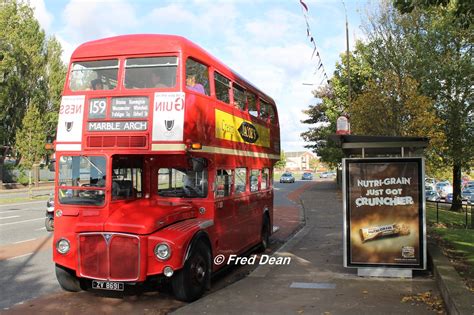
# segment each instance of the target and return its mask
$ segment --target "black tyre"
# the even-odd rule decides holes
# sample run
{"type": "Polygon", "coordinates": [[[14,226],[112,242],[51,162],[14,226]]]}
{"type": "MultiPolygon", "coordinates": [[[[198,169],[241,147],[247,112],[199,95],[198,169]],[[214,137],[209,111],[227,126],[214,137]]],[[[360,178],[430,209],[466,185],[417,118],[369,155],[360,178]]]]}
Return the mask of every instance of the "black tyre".
{"type": "Polygon", "coordinates": [[[54,230],[54,219],[50,217],[46,217],[45,222],[45,224],[46,230],[50,232],[54,230]]]}
{"type": "Polygon", "coordinates": [[[261,238],[261,242],[259,247],[259,251],[262,252],[263,252],[269,247],[270,237],[270,222],[267,215],[264,215],[263,221],[262,223],[261,238]]]}
{"type": "Polygon", "coordinates": [[[56,277],[62,289],[66,291],[73,292],[77,292],[81,291],[81,287],[79,279],[74,275],[72,271],[69,270],[58,265],[56,265],[55,269],[56,273],[56,277]]]}
{"type": "Polygon", "coordinates": [[[188,259],[185,263],[183,268],[172,278],[172,288],[176,298],[181,301],[190,302],[197,300],[203,295],[210,280],[211,262],[211,256],[209,247],[202,242],[198,242],[192,251],[188,259]]]}

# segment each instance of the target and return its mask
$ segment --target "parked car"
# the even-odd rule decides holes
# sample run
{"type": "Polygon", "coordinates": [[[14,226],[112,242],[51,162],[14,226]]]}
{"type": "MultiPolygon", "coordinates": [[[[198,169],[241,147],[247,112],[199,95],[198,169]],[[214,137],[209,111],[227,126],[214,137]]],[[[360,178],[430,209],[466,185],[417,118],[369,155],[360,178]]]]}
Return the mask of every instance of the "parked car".
{"type": "Polygon", "coordinates": [[[302,174],[302,178],[300,179],[305,180],[313,180],[313,174],[308,172],[306,172],[302,174]]]}
{"type": "Polygon", "coordinates": [[[472,202],[474,202],[474,186],[471,190],[471,188],[465,188],[465,189],[461,191],[461,194],[462,200],[468,200],[472,202]]]}
{"type": "Polygon", "coordinates": [[[448,203],[452,203],[453,199],[453,193],[448,193],[445,198],[445,201],[448,203]]]}
{"type": "Polygon", "coordinates": [[[428,201],[438,201],[440,200],[440,196],[439,195],[436,191],[432,190],[430,190],[425,192],[425,199],[428,201]]]}
{"type": "Polygon", "coordinates": [[[46,207],[46,211],[45,216],[46,214],[45,222],[45,226],[46,230],[50,232],[54,230],[54,196],[52,195],[51,194],[48,200],[47,199],[46,207]]]}
{"type": "Polygon", "coordinates": [[[440,195],[441,198],[446,198],[447,194],[451,193],[451,194],[453,193],[453,189],[452,185],[448,182],[444,181],[445,182],[440,182],[436,184],[436,190],[440,195]]]}
{"type": "Polygon", "coordinates": [[[295,181],[295,177],[291,174],[293,173],[283,173],[281,177],[280,178],[280,183],[294,183],[295,181]]]}
{"type": "MultiPolygon", "coordinates": [[[[433,178],[427,178],[429,177],[425,178],[425,187],[432,187],[433,189],[435,188],[436,180],[433,178]]],[[[426,188],[425,189],[426,191],[426,188]]]]}
{"type": "Polygon", "coordinates": [[[474,190],[474,184],[469,184],[469,183],[463,188],[465,189],[474,190]]]}
{"type": "Polygon", "coordinates": [[[327,178],[331,177],[336,176],[336,173],[334,172],[324,172],[320,174],[320,178],[327,178]]]}
{"type": "Polygon", "coordinates": [[[433,186],[429,185],[426,185],[425,183],[425,190],[426,192],[431,191],[435,191],[435,188],[433,186]]]}

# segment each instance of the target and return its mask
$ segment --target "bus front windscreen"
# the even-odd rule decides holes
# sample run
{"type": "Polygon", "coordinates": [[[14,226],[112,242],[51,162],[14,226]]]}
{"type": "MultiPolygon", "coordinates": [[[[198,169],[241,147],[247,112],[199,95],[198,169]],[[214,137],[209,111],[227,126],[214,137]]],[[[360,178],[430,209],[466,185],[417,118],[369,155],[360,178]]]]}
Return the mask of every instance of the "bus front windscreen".
{"type": "Polygon", "coordinates": [[[118,75],[119,62],[116,58],[111,60],[83,61],[74,62],[71,67],[69,82],[69,88],[73,91],[96,90],[112,90],[116,88],[118,75]]]}
{"type": "Polygon", "coordinates": [[[125,88],[130,89],[155,88],[161,89],[166,88],[172,88],[176,86],[176,81],[178,61],[177,57],[169,56],[171,57],[157,57],[135,58],[130,58],[125,61],[125,78],[124,82],[125,88]]]}
{"type": "Polygon", "coordinates": [[[59,185],[58,192],[59,202],[63,204],[86,205],[99,206],[104,204],[105,198],[106,161],[105,157],[101,156],[61,156],[59,160],[59,185]]]}

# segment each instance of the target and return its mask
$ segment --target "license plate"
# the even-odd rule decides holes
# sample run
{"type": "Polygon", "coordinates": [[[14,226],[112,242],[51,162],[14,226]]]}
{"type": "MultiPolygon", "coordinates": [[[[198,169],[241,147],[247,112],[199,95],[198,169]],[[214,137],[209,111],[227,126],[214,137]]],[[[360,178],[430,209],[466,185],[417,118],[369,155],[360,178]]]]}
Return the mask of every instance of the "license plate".
{"type": "Polygon", "coordinates": [[[105,290],[120,291],[124,291],[124,283],[122,282],[99,281],[94,280],[92,282],[92,288],[95,289],[105,290]]]}

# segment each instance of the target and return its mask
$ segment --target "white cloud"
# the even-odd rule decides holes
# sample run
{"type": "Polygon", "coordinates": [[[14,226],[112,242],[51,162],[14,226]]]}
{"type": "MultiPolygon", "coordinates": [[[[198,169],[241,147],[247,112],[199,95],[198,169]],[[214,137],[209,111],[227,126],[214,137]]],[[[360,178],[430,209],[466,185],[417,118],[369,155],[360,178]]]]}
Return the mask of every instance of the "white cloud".
{"type": "Polygon", "coordinates": [[[138,24],[138,19],[134,7],[125,0],[115,0],[89,1],[85,2],[80,0],[71,0],[66,6],[63,13],[64,28],[61,34],[64,38],[70,38],[73,42],[77,41],[81,42],[89,40],[117,35],[128,30],[138,24]]]}
{"type": "Polygon", "coordinates": [[[53,21],[53,17],[51,13],[47,10],[45,5],[44,0],[30,0],[31,7],[34,9],[34,15],[35,17],[39,22],[41,26],[46,32],[50,31],[51,26],[53,21]]]}
{"type": "MultiPolygon", "coordinates": [[[[305,86],[301,83],[308,82],[318,86],[324,79],[321,72],[315,73],[318,61],[316,57],[311,59],[313,48],[306,35],[306,25],[297,0],[294,6],[289,6],[284,2],[274,2],[254,0],[224,1],[203,0],[158,2],[155,6],[129,0],[112,0],[90,1],[70,0],[64,10],[61,31],[56,35],[61,42],[67,60],[74,48],[85,41],[119,34],[136,33],[162,33],[183,35],[199,45],[275,99],[278,107],[281,129],[282,148],[286,151],[304,150],[304,143],[300,137],[301,132],[307,130],[309,126],[301,124],[301,120],[307,118],[301,112],[316,101],[310,92],[317,86],[305,86]]],[[[345,50],[345,18],[342,3],[307,0],[306,2],[310,7],[310,26],[328,76],[332,75],[335,61],[339,59],[339,53],[345,50]]],[[[351,33],[361,34],[351,23],[351,33]]],[[[354,5],[348,1],[349,8],[354,5]]],[[[351,37],[351,47],[354,41],[351,37]]]]}

